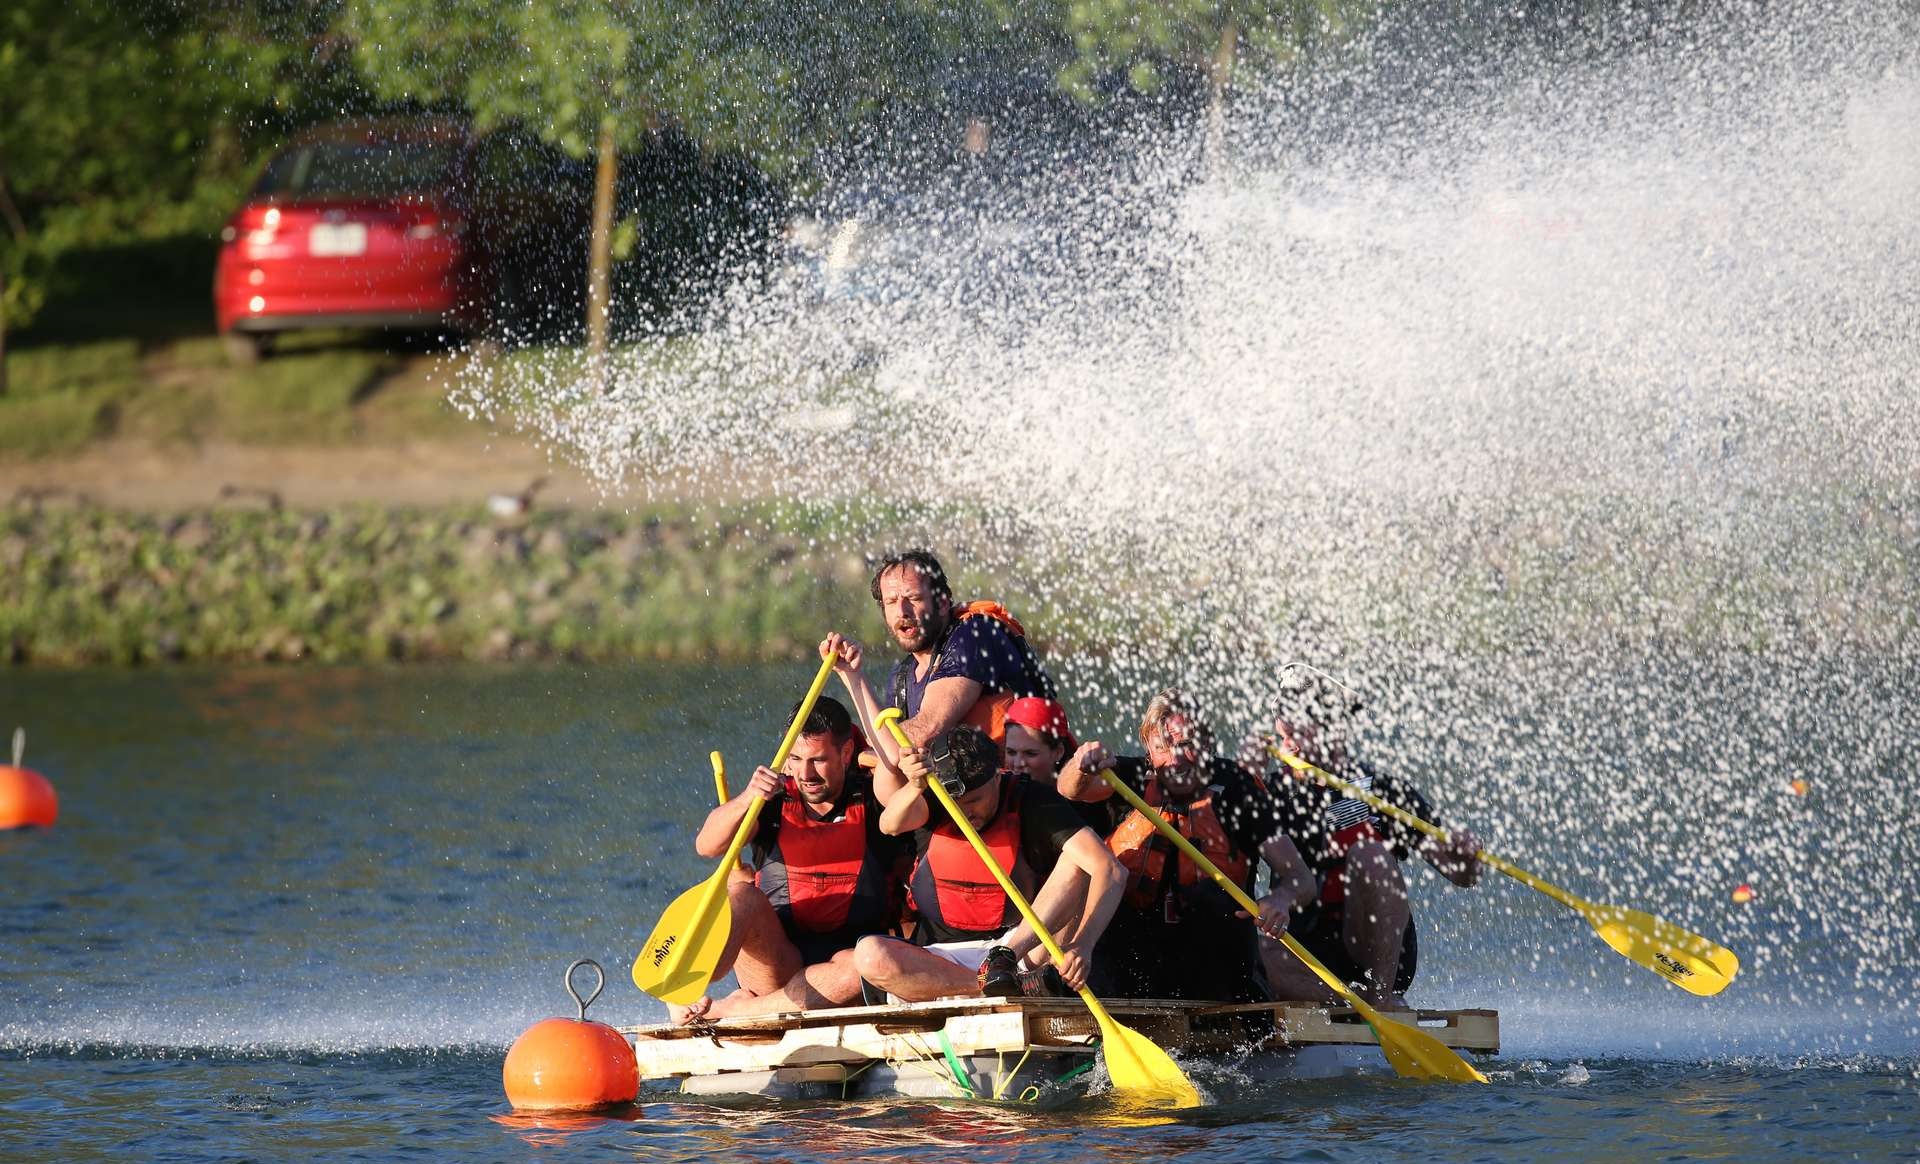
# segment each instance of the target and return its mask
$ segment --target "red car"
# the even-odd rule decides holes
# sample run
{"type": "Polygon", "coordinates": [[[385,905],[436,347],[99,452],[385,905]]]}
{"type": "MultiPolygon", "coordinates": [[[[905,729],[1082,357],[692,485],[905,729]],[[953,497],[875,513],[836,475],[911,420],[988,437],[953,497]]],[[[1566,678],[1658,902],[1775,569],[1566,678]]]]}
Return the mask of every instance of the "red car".
{"type": "Polygon", "coordinates": [[[528,136],[506,130],[477,136],[463,123],[443,118],[345,122],[313,130],[292,141],[268,163],[246,200],[224,229],[213,289],[217,328],[235,359],[252,362],[285,330],[320,327],[377,328],[463,332],[518,329],[537,310],[553,322],[567,322],[568,307],[583,302],[590,189],[586,168],[528,136]]]}

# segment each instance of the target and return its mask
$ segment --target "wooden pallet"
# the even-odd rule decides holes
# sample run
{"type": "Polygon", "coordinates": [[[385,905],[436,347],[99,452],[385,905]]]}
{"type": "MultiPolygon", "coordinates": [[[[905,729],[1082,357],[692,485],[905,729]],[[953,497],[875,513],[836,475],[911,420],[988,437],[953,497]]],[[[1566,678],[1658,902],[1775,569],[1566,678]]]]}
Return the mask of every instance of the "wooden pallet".
{"type": "MultiPolygon", "coordinates": [[[[840,1008],[735,1019],[699,1026],[655,1025],[625,1029],[636,1048],[643,1080],[664,1080],[738,1073],[804,1073],[791,1078],[829,1077],[808,1069],[837,1067],[844,1078],[879,1063],[894,1066],[1041,1054],[1061,1062],[1092,1057],[1098,1026],[1077,998],[966,999],[884,1006],[840,1008]]],[[[1377,1043],[1370,1027],[1348,1008],[1283,1002],[1230,1005],[1207,1002],[1156,1000],[1117,1000],[1106,1003],[1117,1019],[1170,1051],[1201,1056],[1285,1051],[1308,1046],[1365,1046],[1377,1043]]],[[[1487,1053],[1499,1050],[1498,1015],[1492,1010],[1428,1011],[1388,1016],[1426,1029],[1451,1048],[1487,1053]]]]}

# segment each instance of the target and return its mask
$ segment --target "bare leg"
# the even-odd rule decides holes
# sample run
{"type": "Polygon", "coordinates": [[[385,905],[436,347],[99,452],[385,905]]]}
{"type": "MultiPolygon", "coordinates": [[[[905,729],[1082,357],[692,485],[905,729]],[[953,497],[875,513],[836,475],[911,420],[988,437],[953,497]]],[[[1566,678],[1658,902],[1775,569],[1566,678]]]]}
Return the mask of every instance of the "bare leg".
{"type": "Polygon", "coordinates": [[[1305,964],[1281,943],[1262,933],[1259,938],[1259,950],[1272,997],[1276,1000],[1322,1003],[1333,1001],[1337,997],[1332,990],[1307,968],[1305,964]]]}
{"type": "Polygon", "coordinates": [[[732,928],[726,953],[716,968],[715,978],[732,969],[741,987],[757,995],[768,994],[778,990],[803,969],[804,964],[798,950],[789,939],[770,900],[753,883],[735,882],[729,886],[729,900],[732,910],[732,928]]]}
{"type": "Polygon", "coordinates": [[[712,976],[717,980],[732,970],[741,989],[718,1003],[705,996],[686,1006],[669,1005],[670,1022],[683,1023],[717,1016],[717,1008],[730,1005],[741,992],[754,996],[774,993],[804,969],[799,952],[788,938],[770,901],[751,880],[730,880],[727,895],[733,918],[728,940],[712,976]]]}
{"type": "Polygon", "coordinates": [[[1369,1003],[1382,1010],[1408,1010],[1405,1000],[1394,990],[1410,908],[1403,874],[1391,851],[1384,843],[1370,839],[1353,846],[1347,857],[1347,894],[1344,910],[1342,942],[1353,961],[1371,975],[1360,991],[1369,1003]]]}
{"type": "Polygon", "coordinates": [[[898,939],[874,936],[861,939],[855,950],[854,964],[857,976],[905,1000],[922,1001],[958,996],[977,996],[979,992],[977,974],[937,955],[898,939]]]}
{"type": "Polygon", "coordinates": [[[800,1011],[850,1005],[858,1000],[861,993],[860,976],[856,969],[853,949],[838,952],[830,961],[808,965],[780,989],[764,995],[753,995],[743,990],[713,1004],[706,1015],[713,1019],[800,1011]]]}

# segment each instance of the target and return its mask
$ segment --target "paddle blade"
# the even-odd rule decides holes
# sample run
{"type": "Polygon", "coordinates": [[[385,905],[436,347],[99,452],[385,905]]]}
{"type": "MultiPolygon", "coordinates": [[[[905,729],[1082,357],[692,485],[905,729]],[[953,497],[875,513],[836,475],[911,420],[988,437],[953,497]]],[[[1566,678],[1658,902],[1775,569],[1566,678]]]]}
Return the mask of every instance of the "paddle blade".
{"type": "Polygon", "coordinates": [[[1181,1070],[1164,1050],[1147,1038],[1109,1018],[1102,1025],[1102,1048],[1115,1092],[1125,1092],[1130,1102],[1150,1104],[1155,1107],[1180,1108],[1198,1107],[1204,1102],[1181,1070]]]}
{"type": "Polygon", "coordinates": [[[1739,971],[1739,958],[1730,950],[1644,912],[1613,906],[1588,905],[1582,912],[1597,933],[1615,951],[1695,995],[1712,996],[1724,990],[1739,971]]]}
{"type": "MultiPolygon", "coordinates": [[[[731,910],[724,884],[717,895],[710,895],[705,881],[684,892],[670,904],[640,950],[632,969],[633,982],[642,990],[668,1004],[686,1005],[698,1000],[706,992],[731,934],[731,910]]],[[[724,878],[729,871],[723,867],[718,876],[724,878]]]]}
{"type": "Polygon", "coordinates": [[[1437,1038],[1416,1026],[1387,1018],[1369,1008],[1361,1011],[1373,1030],[1388,1061],[1401,1077],[1436,1081],[1489,1083],[1485,1076],[1437,1038]]]}

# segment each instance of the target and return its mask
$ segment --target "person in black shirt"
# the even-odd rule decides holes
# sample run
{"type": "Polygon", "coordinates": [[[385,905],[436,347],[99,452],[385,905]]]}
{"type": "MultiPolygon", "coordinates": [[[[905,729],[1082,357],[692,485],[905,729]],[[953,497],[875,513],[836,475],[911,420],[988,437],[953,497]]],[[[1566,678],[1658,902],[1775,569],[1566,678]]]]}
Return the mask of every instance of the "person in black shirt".
{"type": "MultiPolygon", "coordinates": [[[[1263,784],[1239,765],[1215,754],[1212,733],[1183,693],[1169,689],[1150,701],[1140,731],[1146,757],[1114,757],[1098,742],[1083,746],[1060,773],[1059,790],[1076,800],[1104,801],[1115,793],[1097,773],[1107,766],[1250,895],[1261,858],[1275,870],[1274,890],[1260,900],[1259,928],[1279,933],[1294,910],[1310,904],[1315,885],[1290,835],[1288,819],[1263,784]]],[[[1104,972],[1101,991],[1129,997],[1255,1001],[1268,997],[1254,927],[1227,894],[1137,812],[1130,812],[1107,842],[1128,872],[1125,899],[1099,955],[1104,972]]]]}
{"type": "MultiPolygon", "coordinates": [[[[1468,829],[1453,829],[1445,845],[1378,812],[1364,803],[1284,764],[1269,778],[1294,827],[1295,843],[1312,868],[1319,888],[1312,908],[1296,916],[1289,930],[1312,954],[1380,1010],[1408,1010],[1404,997],[1418,967],[1417,937],[1401,863],[1416,851],[1456,886],[1472,887],[1479,879],[1478,841],[1468,829]]],[[[1277,747],[1425,821],[1441,824],[1425,796],[1409,782],[1356,762],[1350,751],[1354,715],[1360,706],[1350,689],[1314,669],[1292,663],[1283,673],[1283,689],[1272,724],[1273,737],[1256,737],[1243,752],[1243,760],[1266,762],[1265,746],[1277,747]]],[[[1317,1000],[1332,998],[1322,982],[1277,944],[1267,950],[1267,969],[1276,991],[1290,998],[1317,1000]]]]}
{"type": "Polygon", "coordinates": [[[781,775],[760,766],[741,793],[712,811],[695,839],[695,851],[707,858],[723,856],[755,796],[766,799],[750,839],[752,876],[736,875],[728,887],[733,926],[714,976],[734,970],[740,988],[722,999],[703,998],[686,1007],[669,1008],[680,1022],[850,1004],[860,997],[860,981],[853,965],[853,948],[861,937],[895,928],[899,920],[906,851],[901,841],[880,829],[883,809],[866,774],[854,763],[863,741],[847,710],[833,698],[821,697],[805,722],[781,775]]]}
{"type": "Polygon", "coordinates": [[[1035,933],[927,787],[930,779],[941,779],[963,815],[1062,948],[1065,959],[1053,968],[1068,987],[1085,982],[1094,949],[1118,902],[1123,875],[1117,862],[1068,804],[1048,788],[999,767],[999,749],[982,730],[961,724],[942,737],[901,753],[902,789],[888,801],[880,826],[891,834],[913,833],[916,857],[909,883],[909,902],[914,928],[911,942],[881,937],[863,938],[855,952],[855,965],[864,980],[908,1002],[982,993],[1026,993],[1017,979],[1020,958],[1040,962],[1046,957],[1035,933]]]}

